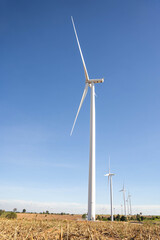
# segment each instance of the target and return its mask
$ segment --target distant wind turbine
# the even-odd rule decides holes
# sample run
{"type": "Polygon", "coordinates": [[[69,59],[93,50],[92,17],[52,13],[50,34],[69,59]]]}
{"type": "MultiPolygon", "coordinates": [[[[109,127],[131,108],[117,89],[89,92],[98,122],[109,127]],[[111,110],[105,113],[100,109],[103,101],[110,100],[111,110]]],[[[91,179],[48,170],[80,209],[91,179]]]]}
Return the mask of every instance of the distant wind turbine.
{"type": "Polygon", "coordinates": [[[121,203],[121,215],[123,215],[123,205],[121,203]]]}
{"type": "Polygon", "coordinates": [[[129,192],[128,197],[130,210],[130,215],[132,215],[132,211],[131,202],[131,196],[129,192]]]}
{"type": "Polygon", "coordinates": [[[110,173],[110,157],[109,160],[109,173],[108,173],[103,176],[108,176],[108,184],[110,180],[110,198],[111,212],[111,221],[113,221],[113,198],[112,183],[112,176],[116,175],[112,173],[110,173]]]}
{"type": "Polygon", "coordinates": [[[126,199],[127,209],[127,215],[129,215],[129,198],[126,199]]]}
{"type": "Polygon", "coordinates": [[[75,124],[79,113],[82,106],[84,100],[87,94],[88,88],[89,86],[91,89],[91,93],[90,112],[90,148],[89,167],[89,175],[88,194],[88,220],[95,220],[95,83],[100,83],[104,82],[104,79],[89,79],[88,73],[87,70],[83,56],[78,38],[75,26],[73,19],[73,17],[71,17],[72,22],[76,38],[80,53],[83,65],[85,77],[85,86],[84,90],[80,103],[75,119],[73,125],[70,135],[72,135],[75,124]]]}
{"type": "Polygon", "coordinates": [[[123,188],[119,191],[122,192],[123,192],[123,196],[124,204],[124,213],[126,217],[126,204],[125,195],[125,191],[126,191],[124,187],[124,183],[123,186],[123,188]]]}

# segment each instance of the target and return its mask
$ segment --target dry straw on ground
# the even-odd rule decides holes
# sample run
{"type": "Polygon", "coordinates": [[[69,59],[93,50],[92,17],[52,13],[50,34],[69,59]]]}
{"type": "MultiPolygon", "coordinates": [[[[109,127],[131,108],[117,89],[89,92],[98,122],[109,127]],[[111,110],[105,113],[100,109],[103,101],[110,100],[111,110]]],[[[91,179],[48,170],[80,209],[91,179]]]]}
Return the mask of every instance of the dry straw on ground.
{"type": "MultiPolygon", "coordinates": [[[[0,219],[0,240],[10,240],[8,239],[17,240],[53,240],[51,239],[60,240],[89,239],[95,240],[116,239],[122,239],[151,240],[155,240],[160,239],[160,225],[152,224],[141,224],[125,223],[113,222],[115,223],[107,222],[93,222],[81,221],[66,219],[55,219],[54,216],[47,216],[39,217],[39,215],[32,215],[32,218],[26,217],[28,214],[21,216],[16,220],[12,220],[0,219]]],[[[65,216],[62,217],[65,218],[65,216]]]]}

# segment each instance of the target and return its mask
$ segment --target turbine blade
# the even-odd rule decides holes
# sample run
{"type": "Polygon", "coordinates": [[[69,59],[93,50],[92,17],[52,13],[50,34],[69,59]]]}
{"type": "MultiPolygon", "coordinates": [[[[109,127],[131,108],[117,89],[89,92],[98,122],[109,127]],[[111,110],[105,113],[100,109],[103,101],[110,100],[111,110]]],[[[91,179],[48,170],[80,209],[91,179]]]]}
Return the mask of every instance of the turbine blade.
{"type": "Polygon", "coordinates": [[[88,84],[86,84],[85,87],[81,100],[77,113],[74,121],[70,135],[71,136],[73,132],[76,121],[81,108],[84,100],[86,96],[88,89],[88,84]]]}
{"type": "Polygon", "coordinates": [[[80,45],[78,38],[78,37],[75,26],[74,21],[72,15],[71,18],[74,30],[76,38],[80,53],[83,65],[84,69],[85,76],[86,80],[89,80],[89,78],[87,70],[83,56],[80,45]]]}
{"type": "Polygon", "coordinates": [[[110,155],[109,157],[109,174],[110,172],[110,155]]]}

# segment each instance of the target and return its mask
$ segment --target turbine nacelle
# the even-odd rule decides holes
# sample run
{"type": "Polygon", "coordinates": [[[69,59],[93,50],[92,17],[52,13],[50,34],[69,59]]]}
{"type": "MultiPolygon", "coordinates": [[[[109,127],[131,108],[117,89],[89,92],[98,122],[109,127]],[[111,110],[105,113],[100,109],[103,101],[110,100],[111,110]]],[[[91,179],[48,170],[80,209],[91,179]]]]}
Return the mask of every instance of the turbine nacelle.
{"type": "Polygon", "coordinates": [[[107,177],[111,176],[114,176],[116,174],[110,173],[108,174],[103,175],[105,176],[109,176],[107,177]]]}
{"type": "Polygon", "coordinates": [[[86,83],[90,84],[95,83],[103,83],[104,82],[104,78],[100,79],[92,79],[86,80],[86,83]]]}
{"type": "Polygon", "coordinates": [[[126,192],[126,188],[125,190],[124,188],[119,191],[120,192],[126,192]]]}

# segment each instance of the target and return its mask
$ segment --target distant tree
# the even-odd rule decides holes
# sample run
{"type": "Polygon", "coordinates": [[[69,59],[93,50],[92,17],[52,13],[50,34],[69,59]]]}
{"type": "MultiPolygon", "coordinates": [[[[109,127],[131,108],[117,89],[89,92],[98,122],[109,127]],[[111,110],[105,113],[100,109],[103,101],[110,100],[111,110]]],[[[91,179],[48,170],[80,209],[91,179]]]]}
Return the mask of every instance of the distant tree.
{"type": "Polygon", "coordinates": [[[49,211],[47,209],[46,214],[49,214],[49,211]]]}
{"type": "Polygon", "coordinates": [[[96,219],[97,220],[101,221],[102,219],[100,215],[98,215],[96,219]]]}
{"type": "Polygon", "coordinates": [[[120,215],[118,214],[115,218],[116,221],[120,221],[120,215]]]}
{"type": "Polygon", "coordinates": [[[120,221],[127,221],[127,217],[123,215],[122,215],[120,219],[120,221]]]}
{"type": "Polygon", "coordinates": [[[17,208],[15,208],[14,207],[13,212],[16,212],[17,210],[17,208]]]}
{"type": "Polygon", "coordinates": [[[140,222],[141,221],[141,217],[140,214],[137,214],[136,216],[136,220],[140,222]]]}
{"type": "Polygon", "coordinates": [[[141,216],[141,221],[142,221],[146,218],[144,216],[141,216]]]}
{"type": "Polygon", "coordinates": [[[26,213],[26,209],[24,209],[23,208],[22,213],[26,213]]]}

